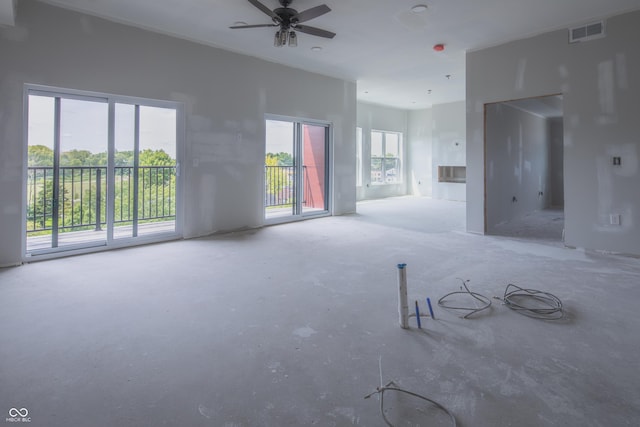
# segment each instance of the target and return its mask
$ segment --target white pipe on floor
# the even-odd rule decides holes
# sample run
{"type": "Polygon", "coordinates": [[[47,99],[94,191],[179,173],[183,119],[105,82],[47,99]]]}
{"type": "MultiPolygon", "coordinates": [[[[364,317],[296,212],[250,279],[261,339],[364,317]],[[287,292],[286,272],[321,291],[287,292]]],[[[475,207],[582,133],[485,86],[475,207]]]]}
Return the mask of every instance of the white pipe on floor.
{"type": "Polygon", "coordinates": [[[410,328],[408,323],[409,317],[408,298],[407,291],[406,268],[406,264],[397,264],[398,272],[399,301],[399,318],[400,326],[405,329],[410,328]]]}

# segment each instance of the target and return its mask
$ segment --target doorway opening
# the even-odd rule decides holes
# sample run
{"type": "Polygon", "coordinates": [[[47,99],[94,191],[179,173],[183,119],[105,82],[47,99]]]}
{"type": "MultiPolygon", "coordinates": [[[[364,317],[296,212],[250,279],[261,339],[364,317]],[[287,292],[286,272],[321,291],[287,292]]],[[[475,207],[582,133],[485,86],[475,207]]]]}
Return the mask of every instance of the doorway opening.
{"type": "Polygon", "coordinates": [[[178,157],[180,108],[176,103],[128,98],[28,86],[26,94],[27,148],[26,200],[24,214],[25,257],[32,261],[36,256],[75,250],[84,250],[104,246],[128,246],[142,241],[163,240],[179,236],[179,187],[178,157]]]}
{"type": "Polygon", "coordinates": [[[562,241],[564,236],[564,182],[563,161],[564,151],[563,100],[561,94],[485,104],[485,230],[486,234],[556,241],[562,241]]]}
{"type": "Polygon", "coordinates": [[[295,119],[269,118],[266,122],[264,215],[267,223],[279,222],[329,214],[329,175],[330,124],[295,119]]]}

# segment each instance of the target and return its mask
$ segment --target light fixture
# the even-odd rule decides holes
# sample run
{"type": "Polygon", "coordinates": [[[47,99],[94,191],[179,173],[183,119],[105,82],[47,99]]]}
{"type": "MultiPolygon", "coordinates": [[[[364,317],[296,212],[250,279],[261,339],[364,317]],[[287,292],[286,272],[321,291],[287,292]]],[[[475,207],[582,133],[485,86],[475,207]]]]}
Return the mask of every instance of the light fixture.
{"type": "Polygon", "coordinates": [[[416,13],[421,13],[425,12],[428,8],[428,6],[423,4],[418,5],[414,6],[411,8],[411,12],[416,13]]]}
{"type": "Polygon", "coordinates": [[[291,47],[297,47],[297,34],[293,30],[285,29],[281,29],[275,32],[274,39],[274,47],[282,47],[287,45],[291,47]]]}
{"type": "Polygon", "coordinates": [[[248,25],[247,22],[241,21],[237,21],[232,25],[237,26],[244,26],[248,25]]]}
{"type": "Polygon", "coordinates": [[[311,46],[311,51],[316,52],[318,52],[322,50],[322,47],[318,46],[313,46],[312,48],[311,46]]]}

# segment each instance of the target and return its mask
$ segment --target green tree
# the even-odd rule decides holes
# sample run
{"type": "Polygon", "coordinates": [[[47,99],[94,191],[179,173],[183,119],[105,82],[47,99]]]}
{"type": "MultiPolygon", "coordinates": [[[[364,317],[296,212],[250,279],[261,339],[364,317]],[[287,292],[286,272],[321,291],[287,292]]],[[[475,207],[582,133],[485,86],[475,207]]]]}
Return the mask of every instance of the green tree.
{"type": "Polygon", "coordinates": [[[89,150],[80,150],[74,149],[69,151],[61,153],[60,160],[60,166],[66,167],[73,166],[90,166],[88,160],[92,154],[89,150]]]}
{"type": "Polygon", "coordinates": [[[134,155],[133,151],[116,151],[114,157],[115,166],[133,166],[134,162],[134,155]]]}
{"type": "Polygon", "coordinates": [[[278,166],[293,166],[294,163],[292,155],[289,153],[284,152],[280,152],[278,153],[267,153],[267,157],[271,157],[275,158],[277,163],[275,164],[278,166]]]}
{"type": "Polygon", "coordinates": [[[162,149],[158,150],[144,149],[146,150],[141,151],[139,157],[139,162],[140,166],[175,166],[175,160],[173,159],[162,149]]]}
{"type": "Polygon", "coordinates": [[[82,165],[85,166],[107,166],[107,153],[105,152],[100,152],[102,153],[91,154],[86,160],[86,164],[82,165]]]}
{"type": "Polygon", "coordinates": [[[48,147],[41,145],[28,145],[28,166],[33,167],[40,167],[53,166],[53,161],[54,157],[53,150],[48,147]]]}

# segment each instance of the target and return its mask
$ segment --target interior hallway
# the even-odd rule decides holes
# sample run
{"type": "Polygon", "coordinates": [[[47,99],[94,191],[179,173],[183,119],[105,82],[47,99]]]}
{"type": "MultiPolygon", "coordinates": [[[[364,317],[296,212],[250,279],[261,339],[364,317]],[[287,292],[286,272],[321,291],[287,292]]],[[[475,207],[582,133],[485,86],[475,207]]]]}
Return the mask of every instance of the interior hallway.
{"type": "MultiPolygon", "coordinates": [[[[243,232],[79,256],[0,270],[0,411],[27,407],[32,426],[302,426],[383,426],[376,397],[362,399],[380,385],[380,365],[384,383],[392,379],[405,388],[439,401],[455,414],[459,426],[636,426],[640,420],[640,341],[637,305],[640,300],[640,259],[567,249],[557,244],[464,233],[464,203],[407,197],[360,203],[356,215],[318,219],[243,232]],[[396,263],[408,263],[409,301],[438,298],[459,288],[458,278],[470,279],[470,289],[490,297],[502,295],[508,282],[557,294],[566,307],[566,320],[553,322],[531,319],[510,311],[494,299],[492,309],[469,320],[434,306],[436,320],[423,319],[423,330],[399,328],[396,263]]],[[[398,426],[448,426],[445,416],[412,400],[388,394],[385,402],[398,426]]]]}

